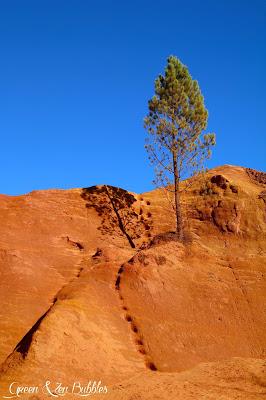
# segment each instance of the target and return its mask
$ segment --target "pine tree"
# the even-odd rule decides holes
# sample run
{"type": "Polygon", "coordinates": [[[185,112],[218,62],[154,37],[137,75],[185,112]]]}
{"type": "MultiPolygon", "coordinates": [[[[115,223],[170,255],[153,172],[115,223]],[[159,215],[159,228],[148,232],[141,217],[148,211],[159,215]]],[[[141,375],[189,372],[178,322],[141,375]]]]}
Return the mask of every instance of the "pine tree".
{"type": "Polygon", "coordinates": [[[203,161],[211,156],[211,152],[210,148],[215,144],[215,134],[211,133],[203,133],[207,126],[208,112],[204,104],[204,100],[197,81],[192,79],[186,66],[181,63],[175,56],[170,56],[167,60],[167,64],[164,75],[159,75],[155,82],[155,94],[148,103],[149,112],[144,121],[144,126],[147,130],[148,136],[146,147],[150,160],[155,167],[155,181],[158,186],[164,186],[168,191],[172,191],[174,198],[174,208],[176,220],[176,232],[179,240],[183,240],[184,236],[182,214],[180,202],[180,179],[188,178],[203,170],[203,161]]]}

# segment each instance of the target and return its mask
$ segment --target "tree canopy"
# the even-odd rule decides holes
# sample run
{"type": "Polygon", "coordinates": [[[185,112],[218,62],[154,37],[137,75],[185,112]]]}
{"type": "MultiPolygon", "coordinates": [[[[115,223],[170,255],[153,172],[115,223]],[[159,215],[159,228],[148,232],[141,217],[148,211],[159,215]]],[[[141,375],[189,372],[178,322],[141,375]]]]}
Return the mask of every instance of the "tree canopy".
{"type": "Polygon", "coordinates": [[[207,127],[208,116],[208,112],[204,104],[204,100],[197,81],[192,79],[187,67],[180,62],[175,56],[170,56],[167,61],[164,75],[159,75],[155,82],[155,95],[148,102],[149,113],[144,120],[144,125],[148,132],[148,137],[146,147],[151,161],[155,168],[156,184],[160,186],[164,186],[167,190],[171,190],[171,185],[175,184],[173,189],[177,228],[177,232],[181,240],[183,235],[179,193],[180,191],[179,183],[181,179],[190,177],[203,170],[203,164],[205,159],[211,157],[211,152],[210,148],[215,144],[215,135],[212,133],[203,133],[207,127]]]}

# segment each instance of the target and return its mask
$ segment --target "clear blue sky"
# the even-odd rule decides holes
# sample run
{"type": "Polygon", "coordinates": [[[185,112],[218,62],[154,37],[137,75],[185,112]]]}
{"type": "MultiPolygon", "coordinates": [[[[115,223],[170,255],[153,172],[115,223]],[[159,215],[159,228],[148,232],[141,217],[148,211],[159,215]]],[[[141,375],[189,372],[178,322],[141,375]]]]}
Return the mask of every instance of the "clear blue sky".
{"type": "Polygon", "coordinates": [[[143,118],[147,110],[147,100],[152,96],[154,79],[163,71],[168,55],[173,54],[188,66],[193,78],[198,79],[209,113],[209,130],[217,133],[217,144],[208,167],[226,164],[236,164],[262,170],[266,169],[265,133],[266,117],[265,97],[266,89],[266,57],[265,52],[266,30],[266,0],[234,0],[148,1],[32,0],[0,0],[0,94],[1,170],[0,193],[21,194],[37,189],[81,187],[104,183],[112,184],[139,192],[152,188],[153,171],[148,162],[144,148],[143,118]]]}

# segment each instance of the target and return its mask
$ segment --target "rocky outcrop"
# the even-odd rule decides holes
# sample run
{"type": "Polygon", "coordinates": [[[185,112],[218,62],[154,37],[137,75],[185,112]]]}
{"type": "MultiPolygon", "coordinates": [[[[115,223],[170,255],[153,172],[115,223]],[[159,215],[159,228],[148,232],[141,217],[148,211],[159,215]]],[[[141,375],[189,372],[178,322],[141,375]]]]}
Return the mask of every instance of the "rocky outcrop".
{"type": "Polygon", "coordinates": [[[262,199],[266,204],[266,190],[264,190],[261,192],[260,193],[258,197],[260,199],[262,199]]]}
{"type": "Polygon", "coordinates": [[[237,202],[230,200],[219,200],[213,201],[205,201],[203,205],[198,207],[194,215],[201,221],[208,221],[212,223],[222,232],[229,232],[237,234],[240,233],[241,211],[241,207],[237,202]]]}
{"type": "Polygon", "coordinates": [[[266,173],[249,168],[246,168],[246,171],[251,180],[252,180],[257,183],[262,185],[266,185],[266,173]]]}

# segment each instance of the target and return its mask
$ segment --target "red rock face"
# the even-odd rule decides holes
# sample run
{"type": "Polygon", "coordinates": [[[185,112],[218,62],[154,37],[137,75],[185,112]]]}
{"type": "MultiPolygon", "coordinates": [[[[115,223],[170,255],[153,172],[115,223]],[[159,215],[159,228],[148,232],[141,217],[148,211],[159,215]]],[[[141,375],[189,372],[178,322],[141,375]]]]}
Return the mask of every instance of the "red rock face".
{"type": "MultiPolygon", "coordinates": [[[[212,391],[214,398],[260,398],[264,391],[265,327],[266,316],[265,303],[266,242],[265,203],[261,194],[265,189],[261,179],[251,179],[244,168],[225,166],[208,172],[204,179],[197,179],[182,196],[186,242],[180,245],[173,234],[174,220],[167,198],[161,189],[141,195],[132,194],[117,188],[96,187],[92,190],[84,189],[42,191],[16,197],[0,196],[0,305],[0,358],[1,370],[0,387],[1,395],[6,395],[10,381],[41,386],[48,378],[54,382],[61,381],[70,386],[75,381],[101,380],[109,389],[108,394],[98,398],[135,399],[198,399],[212,391]]],[[[46,399],[47,394],[37,393],[34,398],[46,399]]],[[[76,398],[72,393],[67,398],[76,398]]],[[[27,394],[23,398],[33,398],[27,394]]]]}
{"type": "Polygon", "coordinates": [[[266,173],[249,168],[246,168],[246,171],[250,178],[255,182],[259,184],[266,185],[266,173]]]}

